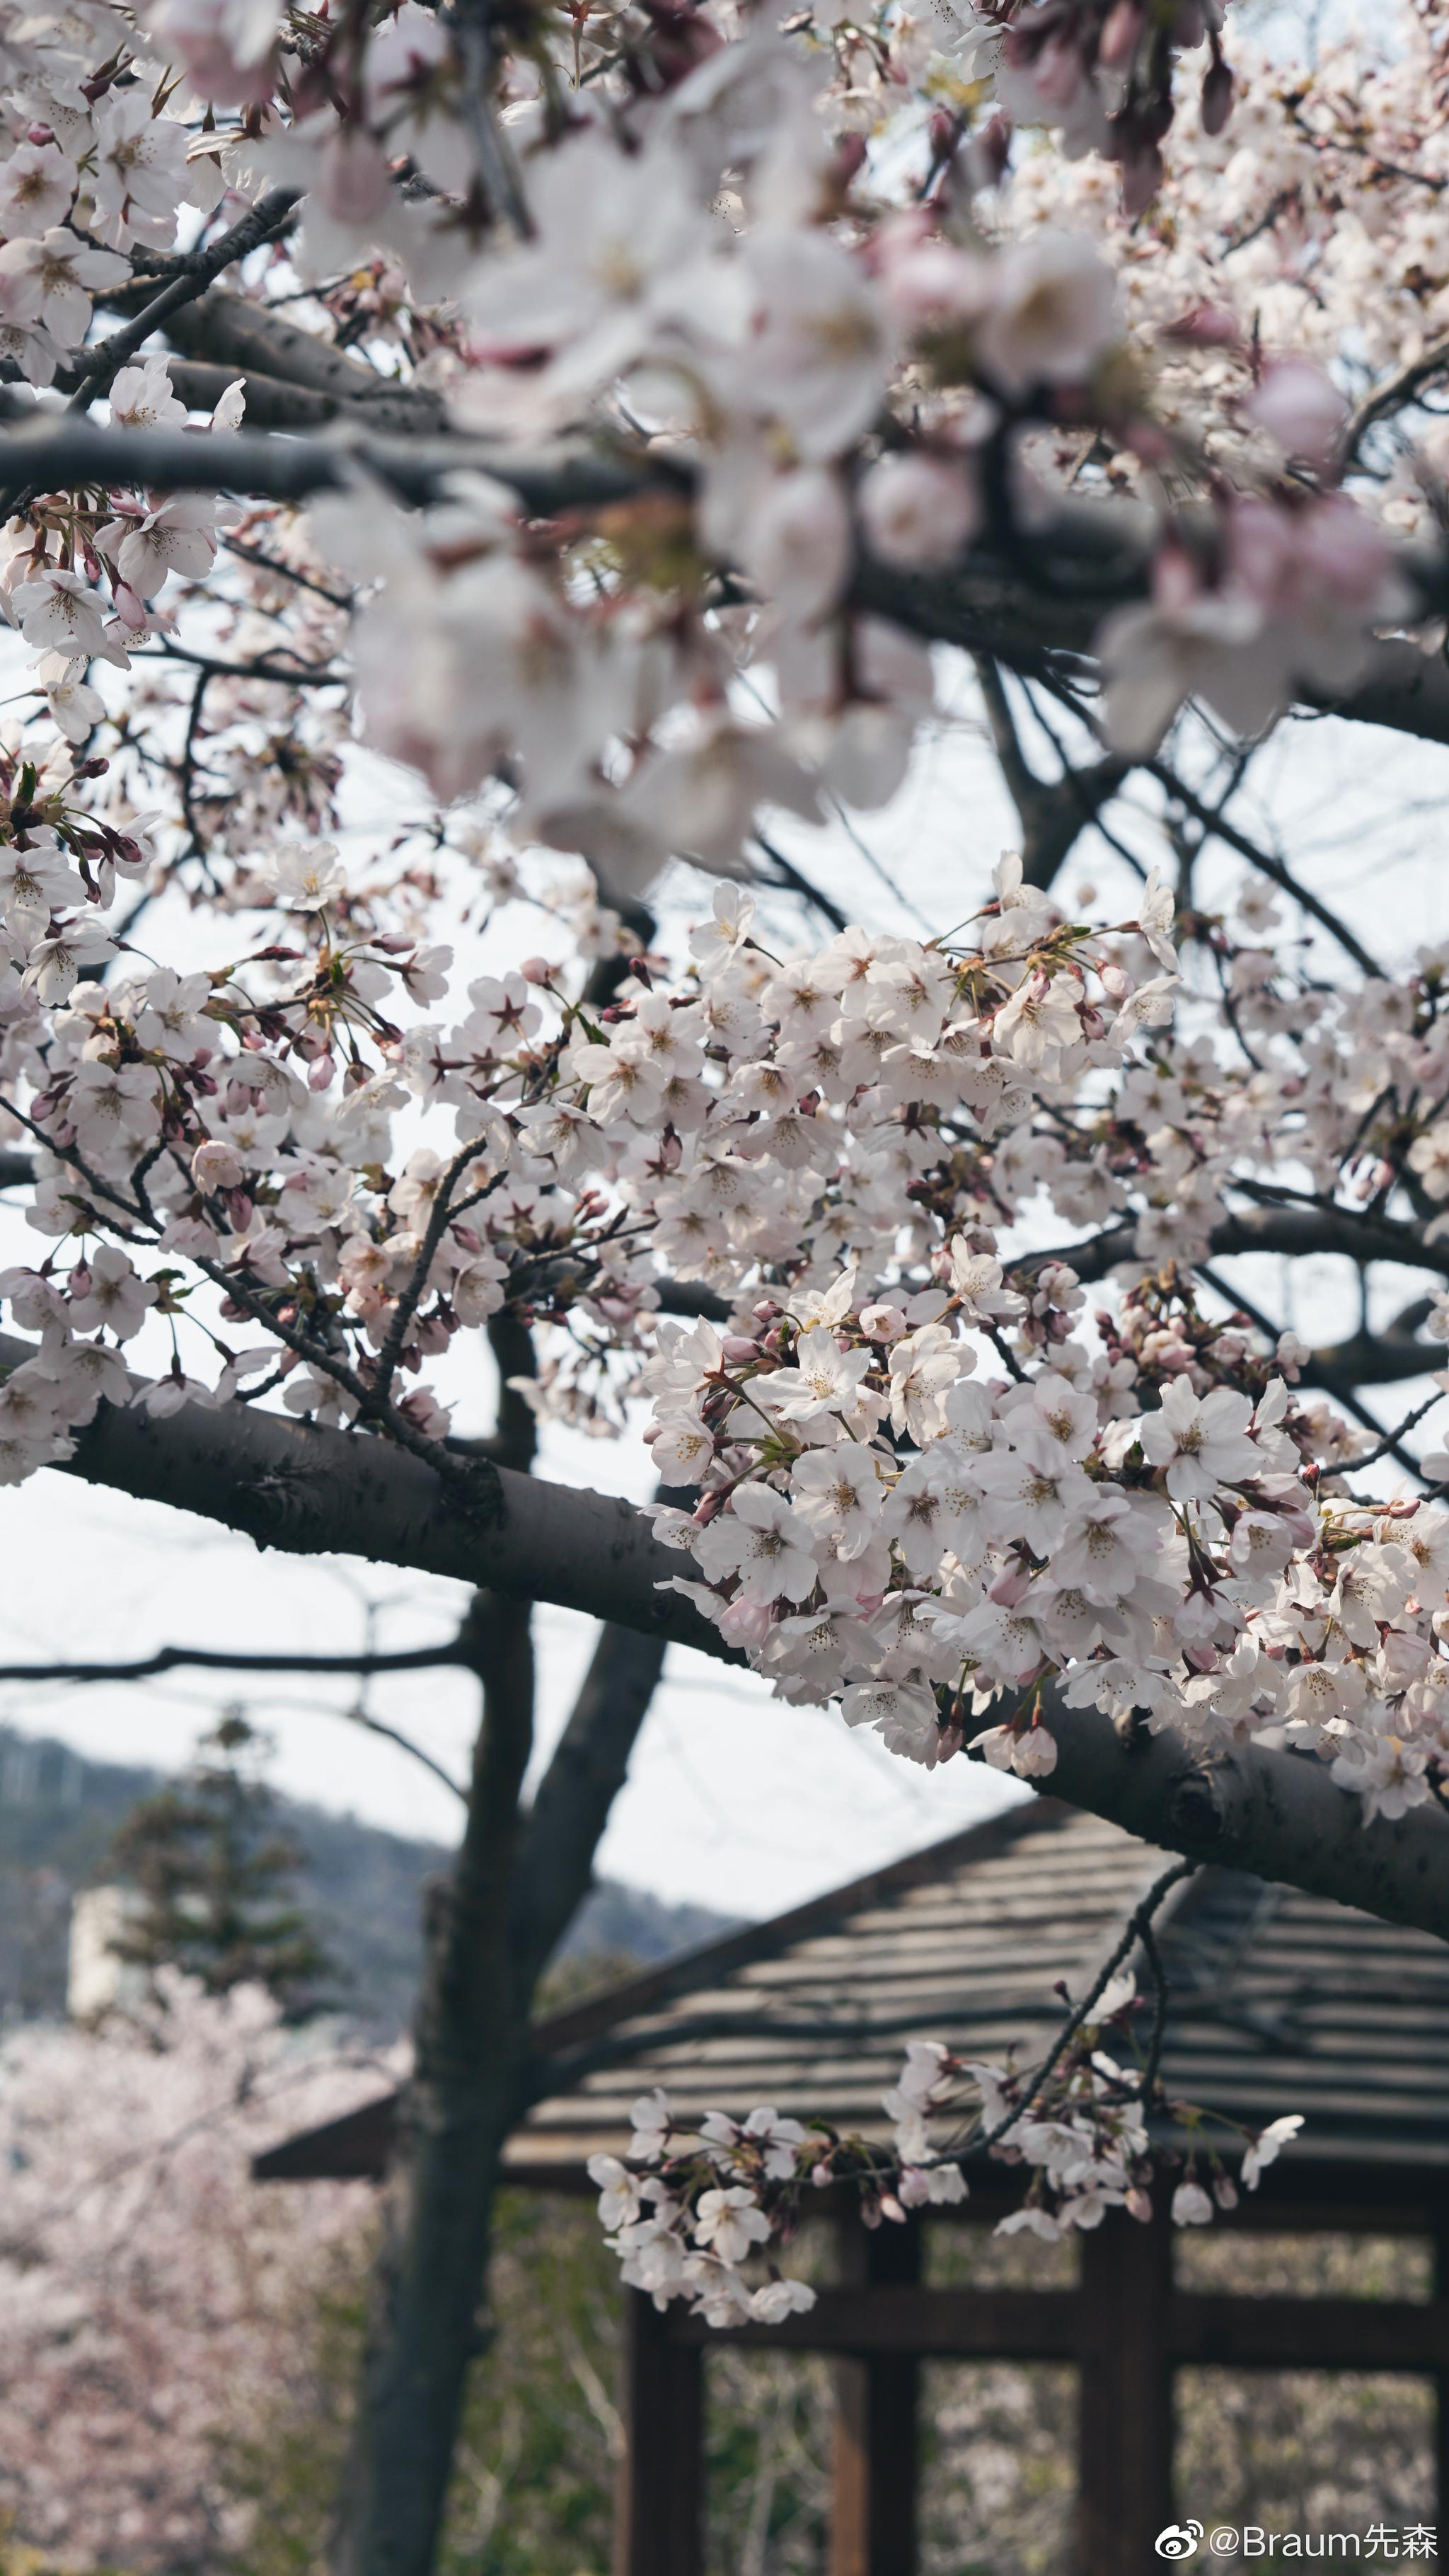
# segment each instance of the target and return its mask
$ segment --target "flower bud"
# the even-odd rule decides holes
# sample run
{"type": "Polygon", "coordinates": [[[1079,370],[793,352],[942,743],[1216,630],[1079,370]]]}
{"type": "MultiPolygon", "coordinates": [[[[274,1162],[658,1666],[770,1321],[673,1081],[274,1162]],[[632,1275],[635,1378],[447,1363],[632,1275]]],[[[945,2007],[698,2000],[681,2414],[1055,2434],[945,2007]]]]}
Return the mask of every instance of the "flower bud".
{"type": "Polygon", "coordinates": [[[1101,64],[1112,69],[1124,67],[1130,60],[1144,32],[1145,20],[1139,0],[1118,0],[1103,27],[1099,43],[1098,58],[1101,64]]]}
{"type": "Polygon", "coordinates": [[[1231,114],[1234,90],[1233,76],[1226,62],[1219,55],[1213,62],[1204,78],[1201,100],[1201,120],[1203,131],[1210,136],[1215,136],[1224,130],[1231,114]]]}

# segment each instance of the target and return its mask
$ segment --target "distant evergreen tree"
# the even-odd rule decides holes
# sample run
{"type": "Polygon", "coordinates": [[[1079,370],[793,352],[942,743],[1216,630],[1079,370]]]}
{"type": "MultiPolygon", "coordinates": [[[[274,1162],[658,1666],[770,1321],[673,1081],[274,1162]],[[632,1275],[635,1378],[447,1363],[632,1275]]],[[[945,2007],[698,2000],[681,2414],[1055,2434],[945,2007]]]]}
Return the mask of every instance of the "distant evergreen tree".
{"type": "Polygon", "coordinates": [[[180,1781],[143,1798],[124,1820],[112,1844],[111,1863],[141,1899],[134,1919],[114,1944],[119,1957],[153,1971],[168,1964],[195,1978],[214,1996],[248,1982],[263,1985],[294,2020],[318,2009],[338,1972],[293,1898],[291,1882],[308,1855],[276,1822],[274,1794],[261,1774],[269,1743],[234,1706],[198,1744],[192,1766],[180,1781]]]}

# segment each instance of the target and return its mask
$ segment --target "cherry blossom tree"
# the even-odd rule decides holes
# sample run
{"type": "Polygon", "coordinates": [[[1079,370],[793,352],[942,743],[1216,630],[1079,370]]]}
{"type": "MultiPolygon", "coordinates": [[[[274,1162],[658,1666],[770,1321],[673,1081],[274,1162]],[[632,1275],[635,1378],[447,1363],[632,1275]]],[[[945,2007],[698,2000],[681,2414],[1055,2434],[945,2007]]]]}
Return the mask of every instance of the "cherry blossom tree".
{"type": "Polygon", "coordinates": [[[217,2467],[216,2437],[297,2377],[299,2303],[325,2279],[329,2260],[366,2222],[370,2194],[359,2184],[327,2184],[314,2194],[256,2193],[248,2160],[288,2120],[333,2117],[376,2088],[379,2065],[348,2044],[284,2031],[271,1998],[255,1987],[218,1999],[165,1971],[157,2010],[92,2032],[34,2024],[10,2032],[0,2053],[0,2129],[7,2181],[0,2255],[8,2330],[0,2387],[0,2512],[49,2562],[177,2568],[208,2565],[245,2534],[217,2467]]]}
{"type": "MultiPolygon", "coordinates": [[[[337,1549],[478,1586],[454,1659],[480,1675],[485,1703],[457,1879],[438,1916],[338,2561],[353,2576],[427,2566],[487,2256],[490,2179],[525,2092],[528,2000],[580,1888],[669,1641],[748,1662],[785,1702],[830,1702],[906,1760],[985,1759],[1194,1858],[1221,1858],[1444,1933],[1449,1457],[1373,1411],[1375,1388],[1427,1378],[1449,1328],[1443,954],[1382,955],[1238,815],[1253,746],[1292,711],[1449,742],[1442,435],[1433,400],[1448,371],[1449,38],[1435,0],[1409,0],[1388,44],[1284,67],[1232,43],[1219,0],[976,0],[760,15],[714,0],[496,13],[481,0],[311,14],[266,0],[79,1],[6,21],[0,268],[6,607],[20,682],[0,752],[0,1177],[23,1211],[0,1361],[0,1479],[55,1469],[196,1512],[298,1553],[337,1549]],[[1022,827],[1016,852],[970,848],[921,936],[846,917],[818,878],[821,824],[889,810],[963,655],[1022,827]],[[1394,1323],[1314,1350],[1216,1266],[1262,1251],[1399,1279],[1394,1323]],[[533,1600],[608,1623],[560,1752],[527,1814],[533,1600]],[[652,1512],[527,1474],[537,1418],[647,1437],[666,1496],[652,1512]],[[1064,902],[1061,867],[1086,828],[1129,862],[1122,898],[1064,902]],[[349,781],[381,760],[411,781],[398,828],[345,829],[349,781]],[[1149,793],[1164,857],[1146,869],[1116,831],[1149,793]],[[1209,847],[1242,865],[1231,901],[1204,891],[1209,847]]],[[[685,2177],[664,2106],[610,2215],[733,2272],[805,2174],[804,2142],[726,2122],[685,2177]]],[[[978,2084],[975,2138],[1036,2118],[1051,2224],[1081,2192],[1060,2137],[1083,2121],[1121,2199],[1144,2188],[1129,2104],[1096,2087],[1093,1996],[1025,2094],[978,2084]]],[[[896,2107],[902,2176],[959,2173],[924,2125],[959,2072],[942,2056],[910,2072],[896,2107]]]]}

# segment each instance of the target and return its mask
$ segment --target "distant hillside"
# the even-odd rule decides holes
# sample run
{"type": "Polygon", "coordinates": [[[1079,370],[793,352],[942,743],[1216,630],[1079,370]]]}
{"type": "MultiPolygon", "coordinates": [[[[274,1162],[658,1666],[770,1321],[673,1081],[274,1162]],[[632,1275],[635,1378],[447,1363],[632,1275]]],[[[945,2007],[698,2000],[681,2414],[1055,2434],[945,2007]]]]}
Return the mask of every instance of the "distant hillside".
{"type": "MultiPolygon", "coordinates": [[[[76,1888],[106,1876],[106,1859],[115,1831],[133,1804],[159,1784],[160,1772],[84,1759],[63,1744],[0,1727],[0,2021],[53,2014],[63,2009],[70,1902],[76,1888]]],[[[296,1884],[309,1918],[347,1977],[338,2001],[372,2030],[389,2037],[408,2024],[420,1957],[420,1898],[423,1882],[449,1865],[443,1846],[404,1838],[308,1804],[278,1799],[278,1819],[309,1856],[296,1884]]],[[[648,1893],[604,1879],[588,1897],[563,1948],[582,1966],[590,1953],[610,1962],[656,1960],[727,1928],[727,1919],[696,1905],[667,1905],[648,1893]]]]}

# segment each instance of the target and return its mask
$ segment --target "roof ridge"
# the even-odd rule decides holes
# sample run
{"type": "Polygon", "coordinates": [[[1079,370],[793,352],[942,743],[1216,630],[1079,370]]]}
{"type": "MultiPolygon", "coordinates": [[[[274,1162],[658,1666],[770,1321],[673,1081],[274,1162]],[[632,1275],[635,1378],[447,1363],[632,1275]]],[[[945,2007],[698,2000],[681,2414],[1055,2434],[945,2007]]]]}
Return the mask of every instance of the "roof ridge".
{"type": "Polygon", "coordinates": [[[1025,1801],[780,1914],[697,1945],[582,2002],[533,2024],[529,2039],[536,2056],[586,2040],[694,1982],[702,1970],[731,1971],[813,1932],[879,1898],[946,1876],[964,1861],[988,1857],[1035,1832],[1056,1832],[1083,1812],[1039,1792],[1031,1804],[1025,1801]]]}

